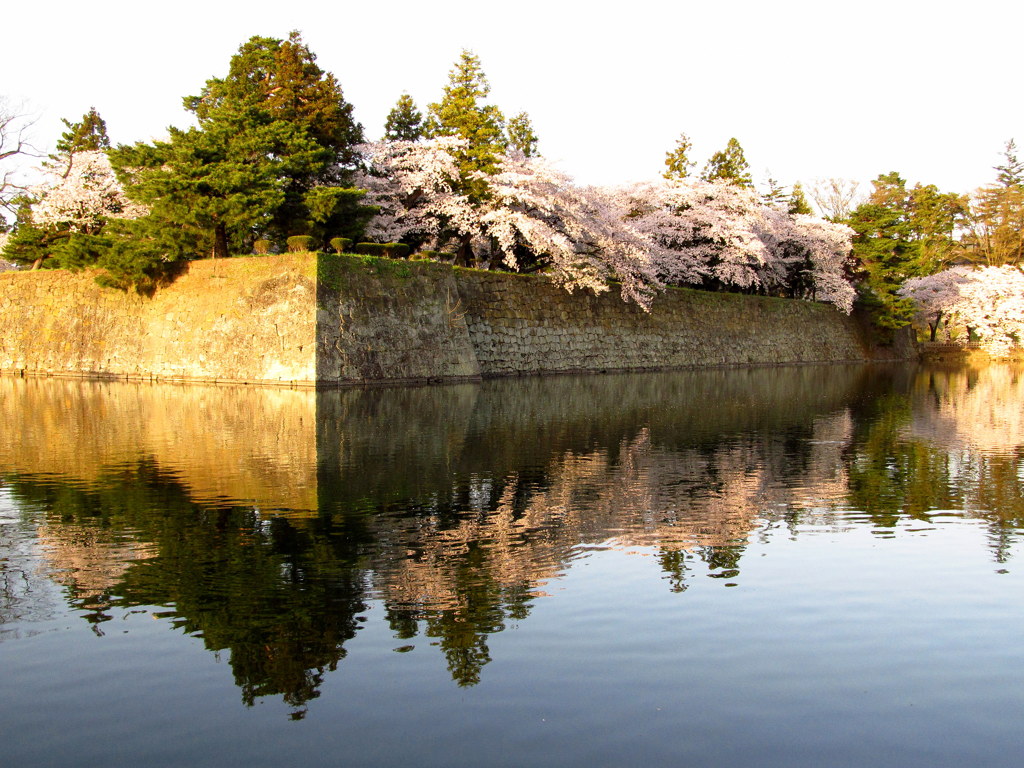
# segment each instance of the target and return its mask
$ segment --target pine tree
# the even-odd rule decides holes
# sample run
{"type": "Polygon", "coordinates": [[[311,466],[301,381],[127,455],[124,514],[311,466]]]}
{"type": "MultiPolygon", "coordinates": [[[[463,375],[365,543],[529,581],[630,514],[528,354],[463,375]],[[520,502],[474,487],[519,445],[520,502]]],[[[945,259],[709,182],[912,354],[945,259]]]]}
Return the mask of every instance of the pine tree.
{"type": "Polygon", "coordinates": [[[73,123],[67,119],[61,119],[67,129],[56,143],[55,149],[59,155],[68,155],[81,151],[89,151],[106,150],[110,148],[110,143],[105,122],[93,106],[79,122],[73,123]]]}
{"type": "Polygon", "coordinates": [[[228,77],[210,79],[199,96],[185,97],[185,106],[198,117],[198,127],[182,130],[171,127],[169,140],[112,149],[111,160],[125,181],[128,195],[151,208],[148,216],[111,227],[115,242],[100,264],[112,271],[114,283],[133,283],[157,271],[161,263],[210,255],[221,257],[247,248],[255,237],[283,238],[291,234],[310,234],[320,239],[336,235],[352,236],[365,222],[366,213],[357,204],[362,192],[342,186],[356,157],[354,145],[362,140],[362,128],[353,119],[334,76],[321,71],[297,32],[286,41],[256,37],[243,44],[231,61],[228,77]]]}
{"type": "Polygon", "coordinates": [[[521,153],[525,157],[533,157],[538,155],[538,140],[527,112],[521,112],[509,120],[507,130],[507,141],[508,147],[521,153]]]}
{"type": "Polygon", "coordinates": [[[940,193],[934,185],[917,185],[907,190],[906,181],[895,172],[880,175],[873,183],[874,189],[866,201],[854,210],[847,223],[855,230],[854,251],[865,276],[865,284],[869,291],[866,297],[876,323],[883,328],[897,328],[908,323],[913,313],[913,304],[897,292],[907,279],[930,274],[940,270],[959,247],[953,238],[954,232],[963,224],[967,209],[965,197],[951,193],[940,193]]]}
{"type": "Polygon", "coordinates": [[[730,138],[725,149],[713,154],[704,168],[701,178],[707,181],[724,181],[744,187],[752,187],[753,183],[748,164],[745,158],[742,147],[736,138],[730,138]]]}
{"type": "Polygon", "coordinates": [[[761,196],[762,201],[767,205],[772,206],[778,206],[786,199],[786,189],[772,176],[769,170],[766,182],[767,190],[761,196]]]}
{"type": "Polygon", "coordinates": [[[1017,159],[1015,142],[1012,138],[1006,143],[1003,155],[1004,163],[993,168],[998,172],[997,179],[998,183],[1005,187],[1024,187],[1024,163],[1017,159]]]}
{"type": "Polygon", "coordinates": [[[452,136],[467,141],[467,148],[456,156],[464,189],[472,198],[479,199],[486,194],[486,182],[471,177],[475,173],[493,174],[497,169],[499,160],[507,146],[504,128],[504,117],[496,106],[484,103],[490,91],[490,86],[482,70],[479,58],[465,48],[449,74],[449,81],[439,102],[430,104],[426,130],[427,137],[452,136]]]}
{"type": "Polygon", "coordinates": [[[997,172],[996,183],[984,186],[975,192],[971,211],[969,228],[963,239],[966,254],[973,260],[991,266],[1024,263],[1024,164],[1017,159],[1015,141],[1011,138],[1005,145],[1003,163],[994,167],[997,172]]]}
{"type": "Polygon", "coordinates": [[[690,160],[690,153],[692,149],[692,143],[686,133],[681,133],[674,149],[666,154],[665,164],[668,169],[663,173],[663,177],[669,180],[680,180],[688,177],[695,163],[690,160]]]}
{"type": "Polygon", "coordinates": [[[70,172],[72,159],[76,152],[108,150],[110,146],[106,123],[92,106],[79,122],[74,122],[62,117],[62,122],[67,129],[56,142],[55,153],[49,155],[47,160],[43,163],[45,167],[56,170],[65,176],[70,172]]]}
{"type": "Polygon", "coordinates": [[[253,105],[267,112],[271,120],[284,121],[303,128],[313,140],[332,153],[333,168],[329,163],[324,170],[329,173],[351,167],[357,160],[353,147],[364,140],[362,126],[353,119],[353,106],[345,101],[340,85],[334,75],[323,71],[316,63],[316,57],[305,44],[296,30],[285,40],[254,36],[232,57],[227,77],[209,79],[199,96],[190,96],[183,99],[185,107],[196,115],[201,127],[206,121],[214,120],[225,110],[235,110],[253,105]]]}
{"type": "Polygon", "coordinates": [[[788,200],[788,206],[787,210],[790,215],[812,215],[814,212],[806,197],[801,183],[797,182],[793,186],[791,193],[788,200]]]}
{"type": "MultiPolygon", "coordinates": [[[[224,151],[213,154],[211,163],[246,164],[246,144],[267,148],[247,157],[259,159],[260,170],[242,168],[243,174],[217,177],[209,189],[222,189],[228,177],[247,184],[246,175],[259,176],[269,171],[284,197],[266,221],[261,220],[261,234],[279,240],[293,234],[331,235],[346,226],[346,207],[329,215],[313,216],[306,199],[319,187],[346,188],[359,158],[354,147],[364,140],[362,126],[352,118],[353,106],[346,101],[336,78],[316,65],[316,57],[295,31],[285,40],[255,36],[241,46],[231,60],[227,77],[209,79],[199,95],[184,98],[185,107],[197,115],[200,131],[210,131],[210,139],[224,151]],[[227,159],[237,154],[237,161],[227,159]]],[[[173,134],[184,148],[189,144],[197,148],[206,141],[180,132],[173,134]]],[[[249,192],[237,190],[243,198],[249,192]]]]}
{"type": "Polygon", "coordinates": [[[414,101],[408,93],[403,93],[399,98],[395,106],[388,115],[385,125],[384,139],[388,141],[415,141],[423,137],[424,133],[423,118],[422,113],[417,109],[414,101]]]}

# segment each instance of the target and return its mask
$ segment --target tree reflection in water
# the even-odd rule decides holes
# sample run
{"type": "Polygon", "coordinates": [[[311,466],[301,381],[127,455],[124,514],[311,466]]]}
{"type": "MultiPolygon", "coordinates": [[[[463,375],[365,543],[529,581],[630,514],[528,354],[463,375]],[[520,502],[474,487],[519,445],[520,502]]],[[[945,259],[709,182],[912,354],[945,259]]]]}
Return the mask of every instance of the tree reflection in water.
{"type": "MultiPolygon", "coordinates": [[[[474,686],[491,657],[487,637],[526,617],[547,586],[593,549],[641,548],[654,554],[671,591],[682,593],[700,572],[732,585],[742,578],[744,548],[756,532],[785,525],[795,537],[805,525],[841,526],[854,516],[884,533],[907,519],[927,521],[952,511],[988,520],[995,560],[1004,561],[1024,519],[1024,384],[1018,368],[994,366],[977,371],[891,368],[815,367],[519,380],[416,389],[310,392],[167,387],[0,379],[0,416],[13,428],[0,453],[3,482],[38,546],[46,575],[98,633],[115,611],[148,609],[227,657],[245,703],[280,695],[300,718],[378,601],[396,640],[434,639],[456,684],[474,686]]],[[[15,589],[27,556],[3,562],[3,622],[21,621],[30,614],[31,590],[15,589]]]]}

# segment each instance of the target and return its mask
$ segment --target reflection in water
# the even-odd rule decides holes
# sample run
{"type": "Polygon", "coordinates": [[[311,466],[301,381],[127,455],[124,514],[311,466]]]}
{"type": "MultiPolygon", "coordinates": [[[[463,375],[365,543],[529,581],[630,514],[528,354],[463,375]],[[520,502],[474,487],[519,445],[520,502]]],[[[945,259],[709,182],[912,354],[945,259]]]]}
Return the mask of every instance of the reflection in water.
{"type": "Polygon", "coordinates": [[[988,521],[995,560],[1005,562],[1024,518],[1024,386],[1019,368],[993,367],[971,372],[894,368],[818,367],[496,381],[431,388],[305,392],[0,378],[0,419],[7,429],[0,450],[0,549],[0,632],[40,615],[45,583],[63,588],[66,602],[101,634],[114,610],[146,608],[228,657],[244,702],[279,694],[300,718],[363,624],[371,602],[381,602],[399,651],[420,635],[439,647],[457,684],[475,685],[490,657],[489,636],[526,617],[556,579],[595,549],[651,550],[671,592],[683,592],[701,572],[730,585],[743,580],[743,554],[753,532],[779,526],[847,526],[860,515],[883,536],[906,519],[929,520],[937,511],[963,510],[988,521]]]}

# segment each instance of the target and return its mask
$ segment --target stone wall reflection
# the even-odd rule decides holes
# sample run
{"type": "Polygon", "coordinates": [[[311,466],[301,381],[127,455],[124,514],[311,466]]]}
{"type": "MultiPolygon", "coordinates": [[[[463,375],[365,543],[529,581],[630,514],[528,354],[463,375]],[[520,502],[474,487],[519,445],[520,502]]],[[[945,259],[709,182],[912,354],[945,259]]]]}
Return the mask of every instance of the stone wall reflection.
{"type": "Polygon", "coordinates": [[[141,461],[152,462],[184,484],[198,503],[249,502],[265,510],[314,510],[316,506],[315,399],[308,391],[264,388],[193,386],[0,377],[0,421],[5,433],[0,445],[0,471],[64,479],[89,486],[103,485],[106,478],[141,461]]]}
{"type": "Polygon", "coordinates": [[[158,612],[217,651],[226,650],[244,701],[280,694],[300,717],[326,674],[340,662],[373,601],[380,601],[401,650],[423,636],[438,644],[456,683],[474,685],[490,657],[488,635],[528,616],[533,603],[578,559],[597,549],[637,549],[654,556],[671,590],[684,592],[698,573],[727,581],[741,579],[745,546],[765,526],[843,525],[846,510],[860,510],[882,529],[938,510],[965,509],[989,521],[995,557],[1004,557],[1024,518],[1021,413],[1024,396],[1019,371],[1007,368],[952,372],[904,368],[806,367],[510,380],[425,388],[300,391],[0,379],[0,414],[9,437],[0,446],[0,477],[23,509],[44,510],[34,525],[42,568],[97,630],[116,607],[173,606],[158,612]]]}

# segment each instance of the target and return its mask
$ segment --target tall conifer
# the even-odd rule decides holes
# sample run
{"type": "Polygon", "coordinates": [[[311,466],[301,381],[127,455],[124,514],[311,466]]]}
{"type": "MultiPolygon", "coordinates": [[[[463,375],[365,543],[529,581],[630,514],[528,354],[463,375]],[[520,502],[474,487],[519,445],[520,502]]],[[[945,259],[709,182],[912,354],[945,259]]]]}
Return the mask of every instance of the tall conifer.
{"type": "Polygon", "coordinates": [[[407,93],[403,93],[389,113],[385,125],[384,140],[389,141],[415,141],[423,137],[424,133],[423,118],[422,113],[418,110],[412,97],[407,93]]]}
{"type": "Polygon", "coordinates": [[[492,175],[497,169],[499,159],[507,147],[504,116],[496,106],[484,103],[490,91],[490,86],[482,70],[479,58],[465,48],[449,74],[449,81],[439,102],[430,104],[426,132],[429,137],[450,136],[464,139],[468,145],[457,157],[464,187],[471,197],[478,198],[486,194],[486,182],[471,177],[476,171],[492,175]]]}
{"type": "Polygon", "coordinates": [[[707,163],[702,173],[702,179],[709,181],[724,181],[744,187],[752,187],[753,183],[748,163],[745,157],[742,147],[736,138],[730,138],[725,149],[713,154],[707,163]]]}

